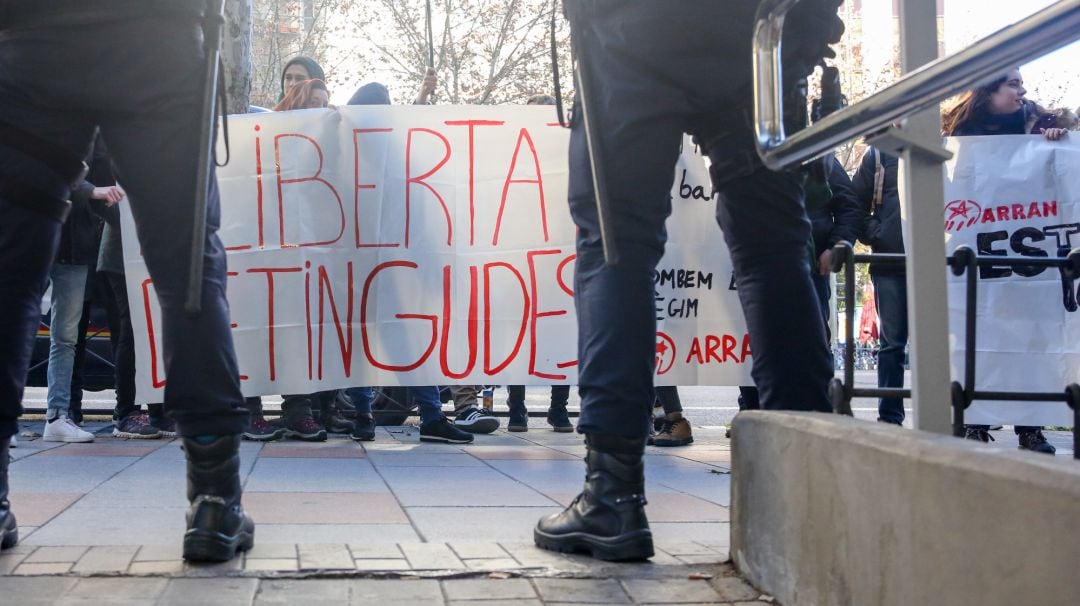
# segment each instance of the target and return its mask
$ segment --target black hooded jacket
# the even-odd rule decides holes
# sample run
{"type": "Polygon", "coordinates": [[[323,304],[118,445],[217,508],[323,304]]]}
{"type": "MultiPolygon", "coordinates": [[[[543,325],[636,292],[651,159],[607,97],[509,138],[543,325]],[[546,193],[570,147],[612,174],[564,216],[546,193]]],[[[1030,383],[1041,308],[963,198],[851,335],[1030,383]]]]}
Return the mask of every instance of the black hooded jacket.
{"type": "Polygon", "coordinates": [[[92,267],[96,265],[102,224],[99,214],[105,212],[105,206],[103,201],[90,198],[96,186],[112,185],[113,181],[108,176],[108,171],[102,171],[102,165],[109,163],[103,145],[95,144],[86,162],[92,167],[89,175],[72,190],[71,197],[72,206],[68,217],[62,227],[56,259],[57,263],[71,265],[87,265],[92,267]]]}
{"type": "Polygon", "coordinates": [[[823,166],[814,170],[822,170],[824,175],[810,176],[819,181],[823,176],[828,188],[822,192],[826,195],[811,195],[815,189],[808,179],[807,187],[806,208],[808,217],[811,222],[815,254],[819,255],[825,250],[842,241],[846,241],[853,244],[858,236],[863,220],[858,201],[853,190],[851,181],[838,160],[832,154],[823,158],[823,166]]]}
{"type": "MultiPolygon", "coordinates": [[[[874,253],[905,253],[901,225],[900,204],[897,181],[898,175],[898,158],[878,151],[873,148],[868,148],[852,181],[853,189],[862,209],[866,214],[860,240],[871,247],[874,253]]],[[[904,267],[895,265],[870,264],[870,272],[875,275],[904,275],[904,267]]]]}

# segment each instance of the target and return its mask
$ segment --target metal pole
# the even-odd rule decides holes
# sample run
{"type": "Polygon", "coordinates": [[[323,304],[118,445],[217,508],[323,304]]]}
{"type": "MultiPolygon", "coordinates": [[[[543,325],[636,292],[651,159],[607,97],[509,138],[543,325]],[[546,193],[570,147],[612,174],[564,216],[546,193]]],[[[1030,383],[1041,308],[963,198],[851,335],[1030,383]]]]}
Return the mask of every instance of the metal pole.
{"type": "Polygon", "coordinates": [[[206,65],[204,77],[200,126],[203,130],[198,153],[193,227],[189,261],[188,287],[184,310],[191,315],[201,314],[203,270],[206,241],[206,217],[210,180],[213,174],[213,153],[216,116],[216,98],[220,64],[221,33],[224,25],[224,0],[208,0],[203,25],[205,60],[206,65]]]}
{"type": "MultiPolygon", "coordinates": [[[[941,130],[939,109],[935,105],[908,118],[903,130],[916,144],[907,148],[902,155],[904,179],[900,193],[905,247],[908,260],[906,273],[909,335],[911,356],[913,424],[915,428],[945,434],[951,434],[950,381],[947,281],[942,261],[946,256],[942,227],[943,167],[941,159],[918,149],[940,146],[941,130]]],[[[902,0],[900,18],[902,66],[905,74],[936,59],[938,47],[936,0],[902,0]]]]}

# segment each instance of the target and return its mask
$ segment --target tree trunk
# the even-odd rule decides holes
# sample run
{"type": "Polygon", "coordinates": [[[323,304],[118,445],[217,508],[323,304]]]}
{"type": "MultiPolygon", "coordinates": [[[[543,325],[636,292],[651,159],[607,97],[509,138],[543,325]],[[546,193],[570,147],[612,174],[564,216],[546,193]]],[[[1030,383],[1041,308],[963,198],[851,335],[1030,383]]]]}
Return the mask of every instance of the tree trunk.
{"type": "Polygon", "coordinates": [[[225,0],[225,28],[222,53],[228,102],[227,109],[229,114],[248,113],[252,83],[252,0],[225,0]]]}

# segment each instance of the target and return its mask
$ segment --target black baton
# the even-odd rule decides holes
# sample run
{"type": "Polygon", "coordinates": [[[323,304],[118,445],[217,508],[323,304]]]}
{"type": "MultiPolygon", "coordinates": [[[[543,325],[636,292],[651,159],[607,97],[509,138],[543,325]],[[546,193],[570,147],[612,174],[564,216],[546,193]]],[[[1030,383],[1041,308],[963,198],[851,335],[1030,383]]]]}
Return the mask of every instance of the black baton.
{"type": "Polygon", "coordinates": [[[206,218],[210,181],[213,169],[213,153],[216,116],[215,109],[220,63],[221,36],[224,23],[224,0],[208,0],[203,22],[204,47],[206,65],[200,121],[201,129],[199,143],[192,237],[189,259],[189,273],[185,311],[191,315],[201,314],[201,303],[206,231],[206,218]]]}
{"type": "Polygon", "coordinates": [[[614,237],[614,229],[612,225],[603,153],[601,139],[596,121],[597,113],[592,94],[593,72],[586,42],[586,29],[583,24],[585,16],[580,13],[580,5],[571,20],[571,39],[572,53],[575,59],[575,76],[577,87],[577,97],[586,136],[601,238],[606,266],[615,266],[620,259],[614,237]]]}

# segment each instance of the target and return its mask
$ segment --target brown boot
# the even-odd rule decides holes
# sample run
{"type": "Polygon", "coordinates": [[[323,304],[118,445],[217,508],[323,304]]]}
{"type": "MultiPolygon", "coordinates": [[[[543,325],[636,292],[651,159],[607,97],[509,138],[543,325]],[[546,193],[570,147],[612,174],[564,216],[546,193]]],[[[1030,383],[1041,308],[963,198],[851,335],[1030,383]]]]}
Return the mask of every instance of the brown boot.
{"type": "Polygon", "coordinates": [[[667,414],[664,418],[664,424],[661,430],[653,439],[653,445],[661,447],[682,446],[687,445],[693,442],[692,430],[689,422],[683,417],[681,412],[674,412],[667,414]]]}

